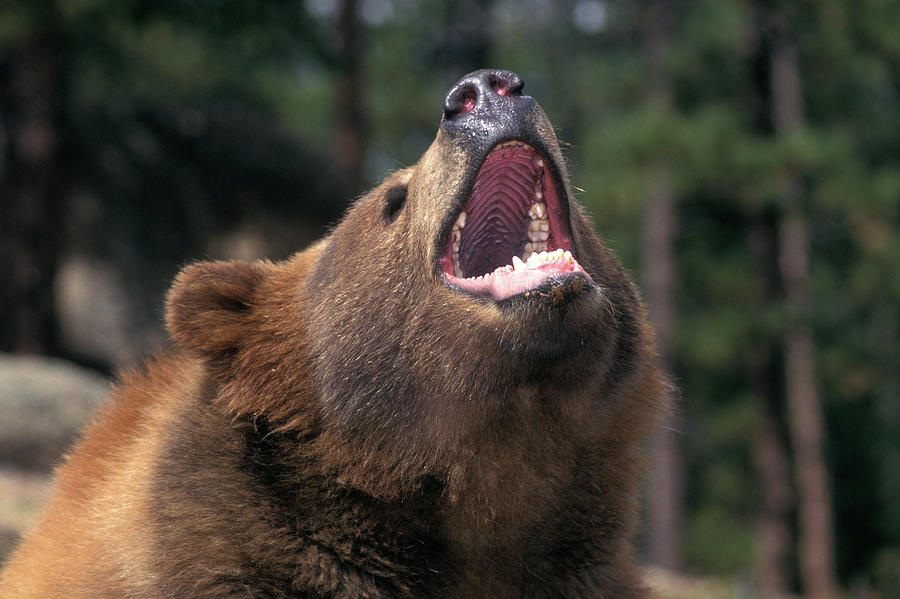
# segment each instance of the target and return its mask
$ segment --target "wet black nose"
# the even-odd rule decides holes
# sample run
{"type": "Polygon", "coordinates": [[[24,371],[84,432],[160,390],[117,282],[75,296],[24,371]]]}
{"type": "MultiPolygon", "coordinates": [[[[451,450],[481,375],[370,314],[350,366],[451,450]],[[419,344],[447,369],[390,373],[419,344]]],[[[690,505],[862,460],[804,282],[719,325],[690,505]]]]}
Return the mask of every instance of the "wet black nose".
{"type": "Polygon", "coordinates": [[[521,93],[525,83],[519,75],[511,71],[495,69],[483,69],[469,74],[460,79],[449,91],[444,102],[444,120],[451,120],[470,113],[478,116],[504,109],[511,110],[515,109],[518,98],[528,98],[521,93]]]}
{"type": "Polygon", "coordinates": [[[515,139],[520,140],[537,148],[542,147],[542,134],[535,125],[546,120],[536,101],[522,92],[524,85],[522,78],[512,71],[496,69],[486,69],[470,73],[455,83],[446,95],[440,127],[443,142],[453,144],[473,158],[473,165],[498,143],[515,139]]]}

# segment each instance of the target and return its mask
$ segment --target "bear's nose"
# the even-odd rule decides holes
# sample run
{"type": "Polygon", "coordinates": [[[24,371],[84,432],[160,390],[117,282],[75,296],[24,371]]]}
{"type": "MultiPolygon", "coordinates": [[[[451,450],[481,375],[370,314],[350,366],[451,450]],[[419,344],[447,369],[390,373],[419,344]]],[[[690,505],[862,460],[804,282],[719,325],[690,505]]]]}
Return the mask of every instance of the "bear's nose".
{"type": "Polygon", "coordinates": [[[476,114],[483,113],[489,113],[504,103],[501,98],[515,99],[522,96],[524,82],[520,76],[513,71],[494,69],[483,69],[469,74],[457,81],[447,94],[444,103],[444,120],[451,120],[472,111],[476,114]]]}

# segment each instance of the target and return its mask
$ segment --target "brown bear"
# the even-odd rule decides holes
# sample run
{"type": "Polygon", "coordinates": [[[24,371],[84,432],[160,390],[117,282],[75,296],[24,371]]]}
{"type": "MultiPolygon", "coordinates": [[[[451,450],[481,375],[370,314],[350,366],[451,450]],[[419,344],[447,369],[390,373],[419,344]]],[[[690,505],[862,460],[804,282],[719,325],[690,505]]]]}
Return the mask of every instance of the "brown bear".
{"type": "Polygon", "coordinates": [[[654,364],[653,338],[634,287],[575,202],[552,127],[515,72],[485,69],[465,76],[448,91],[436,139],[416,165],[395,173],[353,205],[329,236],[282,263],[209,262],[190,265],[177,276],[167,300],[166,326],[181,349],[122,376],[113,396],[59,470],[54,495],[42,519],[10,559],[0,584],[3,598],[380,598],[645,597],[631,548],[641,443],[663,407],[662,379],[654,364]]]}

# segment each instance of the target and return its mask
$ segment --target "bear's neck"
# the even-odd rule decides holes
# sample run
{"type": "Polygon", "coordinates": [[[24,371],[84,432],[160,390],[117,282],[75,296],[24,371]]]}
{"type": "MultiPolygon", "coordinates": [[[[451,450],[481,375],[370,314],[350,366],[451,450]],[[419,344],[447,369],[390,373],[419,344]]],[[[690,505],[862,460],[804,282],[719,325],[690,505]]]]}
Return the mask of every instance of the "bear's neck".
{"type": "Polygon", "coordinates": [[[415,568],[415,562],[437,565],[442,580],[456,580],[455,586],[484,590],[486,581],[494,581],[493,596],[517,596],[511,589],[520,588],[535,577],[552,579],[558,576],[546,555],[576,563],[609,553],[608,561],[627,559],[630,554],[623,541],[629,536],[634,509],[633,480],[622,473],[634,472],[627,449],[587,444],[583,438],[567,436],[563,417],[532,421],[520,411],[497,422],[487,422],[462,442],[444,472],[406,481],[392,494],[372,494],[353,484],[355,464],[342,473],[334,469],[338,466],[322,459],[321,430],[271,432],[262,420],[244,427],[245,462],[258,490],[287,522],[301,522],[305,514],[316,514],[321,542],[331,537],[322,531],[335,530],[334,540],[344,538],[337,533],[345,524],[340,514],[353,513],[360,519],[355,544],[377,543],[386,530],[396,537],[415,540],[419,558],[410,559],[399,551],[388,558],[401,568],[415,568]],[[600,460],[611,473],[598,481],[594,478],[600,460]],[[605,546],[594,546],[595,531],[602,528],[605,546]],[[335,515],[336,521],[328,525],[328,513],[335,515]],[[364,536],[374,530],[372,539],[364,536]]]}

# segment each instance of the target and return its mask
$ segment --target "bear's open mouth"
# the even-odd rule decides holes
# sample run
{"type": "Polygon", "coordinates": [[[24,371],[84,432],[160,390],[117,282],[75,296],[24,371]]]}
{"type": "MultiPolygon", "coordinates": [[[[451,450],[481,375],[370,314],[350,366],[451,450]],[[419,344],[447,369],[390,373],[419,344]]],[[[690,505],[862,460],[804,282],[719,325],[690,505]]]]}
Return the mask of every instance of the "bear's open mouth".
{"type": "Polygon", "coordinates": [[[578,273],[590,279],[575,259],[567,203],[559,197],[546,159],[532,147],[520,141],[510,141],[498,145],[488,154],[478,171],[468,198],[455,220],[440,259],[440,269],[445,280],[452,286],[477,295],[488,295],[499,300],[533,289],[553,278],[570,273],[578,273]]]}

